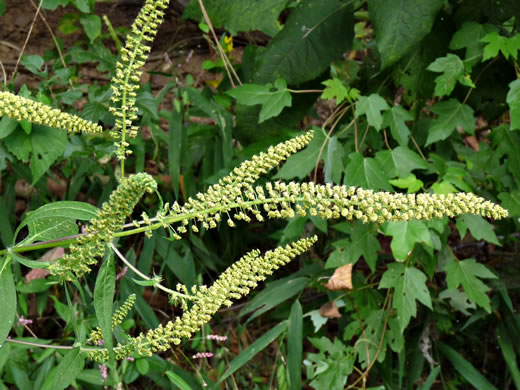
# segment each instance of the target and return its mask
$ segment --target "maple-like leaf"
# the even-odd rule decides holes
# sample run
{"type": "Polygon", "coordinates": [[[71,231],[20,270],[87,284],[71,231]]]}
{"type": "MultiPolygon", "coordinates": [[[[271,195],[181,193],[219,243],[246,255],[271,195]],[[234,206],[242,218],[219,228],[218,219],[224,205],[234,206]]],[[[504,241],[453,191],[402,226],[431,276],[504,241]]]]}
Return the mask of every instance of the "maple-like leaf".
{"type": "Polygon", "coordinates": [[[460,261],[453,261],[444,267],[444,270],[447,274],[448,289],[457,289],[461,284],[467,296],[470,300],[486,310],[489,314],[491,312],[490,299],[486,293],[491,289],[478,278],[496,279],[497,277],[490,270],[480,263],[477,263],[475,259],[468,259],[460,261]]]}
{"type": "Polygon", "coordinates": [[[415,267],[408,267],[403,263],[391,263],[383,275],[378,288],[394,288],[393,306],[397,312],[397,318],[400,326],[401,334],[409,323],[411,318],[416,316],[417,312],[417,306],[416,301],[420,302],[432,310],[431,297],[426,285],[427,276],[415,267]]]}
{"type": "Polygon", "coordinates": [[[355,115],[357,116],[366,115],[368,123],[372,126],[377,130],[380,130],[382,126],[383,120],[381,112],[389,109],[389,106],[383,98],[377,94],[372,94],[369,96],[361,96],[356,104],[355,115]]]}
{"type": "Polygon", "coordinates": [[[518,54],[519,49],[520,51],[520,34],[517,34],[512,37],[507,37],[499,35],[497,31],[493,31],[484,36],[480,41],[488,43],[484,48],[483,61],[493,58],[498,56],[499,50],[507,60],[510,56],[517,60],[518,54]]]}

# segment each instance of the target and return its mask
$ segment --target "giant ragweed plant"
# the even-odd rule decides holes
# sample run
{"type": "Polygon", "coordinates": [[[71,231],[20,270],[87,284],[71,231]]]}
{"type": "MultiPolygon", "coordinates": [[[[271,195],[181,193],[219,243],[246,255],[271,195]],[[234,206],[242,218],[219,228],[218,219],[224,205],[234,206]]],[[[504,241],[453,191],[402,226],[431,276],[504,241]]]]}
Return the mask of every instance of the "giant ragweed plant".
{"type": "MultiPolygon", "coordinates": [[[[71,244],[67,254],[49,267],[50,271],[61,280],[74,280],[91,271],[91,267],[109,251],[114,250],[114,238],[141,233],[151,234],[154,229],[166,228],[174,239],[179,239],[190,229],[194,232],[215,228],[221,222],[233,227],[239,222],[263,221],[267,218],[290,218],[309,215],[330,219],[360,220],[365,223],[378,223],[452,217],[468,213],[498,219],[506,217],[508,212],[501,207],[473,194],[465,193],[442,195],[423,194],[409,195],[380,192],[351,187],[290,182],[269,182],[261,186],[255,186],[257,179],[309,144],[314,133],[309,132],[273,147],[243,163],[216,184],[183,203],[164,204],[153,218],[143,213],[142,221],[133,221],[133,226],[123,225],[144,193],[156,192],[158,186],[151,176],[145,173],[139,173],[125,177],[124,159],[130,153],[127,138],[137,136],[137,109],[135,104],[142,68],[150,51],[149,43],[153,40],[168,4],[167,0],[147,0],[133,25],[116,68],[116,74],[112,82],[112,105],[110,109],[117,119],[112,133],[115,139],[116,156],[121,162],[121,182],[108,201],[104,203],[83,233],[67,242],[71,244]]],[[[113,357],[120,359],[136,354],[150,355],[190,337],[212,318],[220,307],[246,295],[270,274],[310,248],[318,239],[313,236],[270,251],[261,256],[257,249],[249,252],[225,271],[211,287],[200,286],[189,289],[179,284],[174,291],[160,285],[160,278],[146,278],[156,286],[160,286],[171,295],[172,301],[181,305],[183,314],[159,327],[126,340],[109,350],[105,345],[112,345],[111,340],[105,340],[103,329],[95,328],[81,350],[97,361],[105,361],[113,357]]],[[[90,122],[6,92],[0,92],[0,115],[7,115],[18,120],[27,120],[72,131],[98,132],[100,127],[90,122]]],[[[0,266],[5,278],[13,278],[6,270],[15,254],[38,246],[26,247],[19,245],[0,252],[8,255],[0,266]]],[[[112,318],[110,327],[120,324],[136,298],[131,296],[112,318]]],[[[8,335],[8,330],[0,334],[0,345],[8,335]]],[[[57,240],[44,247],[59,246],[61,241],[57,240]]]]}

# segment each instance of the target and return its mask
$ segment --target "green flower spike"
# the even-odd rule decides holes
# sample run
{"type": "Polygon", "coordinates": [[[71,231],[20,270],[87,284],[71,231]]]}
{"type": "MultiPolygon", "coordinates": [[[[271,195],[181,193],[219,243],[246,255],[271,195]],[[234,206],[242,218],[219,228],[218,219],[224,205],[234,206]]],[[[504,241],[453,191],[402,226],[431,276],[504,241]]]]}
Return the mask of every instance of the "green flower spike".
{"type": "MultiPolygon", "coordinates": [[[[126,317],[133,306],[135,302],[136,298],[136,294],[130,294],[122,306],[113,314],[112,319],[112,330],[116,326],[121,324],[126,317]]],[[[103,345],[104,341],[100,327],[96,327],[91,333],[87,342],[93,345],[103,345]]]]}
{"type": "Polygon", "coordinates": [[[96,258],[104,256],[106,244],[112,242],[114,233],[121,230],[126,219],[132,212],[136,204],[145,192],[151,193],[157,189],[157,185],[151,176],[145,173],[138,173],[122,180],[116,190],[112,192],[108,201],[104,203],[98,211],[97,217],[92,220],[86,230],[86,235],[80,237],[77,242],[70,246],[70,252],[57,261],[50,269],[53,274],[58,275],[67,280],[72,280],[71,272],[75,274],[79,277],[91,271],[89,266],[97,262],[96,258]]]}
{"type": "MultiPolygon", "coordinates": [[[[129,340],[126,345],[118,345],[114,350],[117,359],[122,359],[135,353],[151,356],[153,352],[167,350],[171,344],[178,345],[182,339],[189,338],[205,324],[210,321],[217,311],[224,305],[229,307],[232,303],[231,299],[239,299],[246,295],[269,275],[299,255],[306,251],[318,240],[314,237],[301,239],[284,247],[279,247],[260,256],[260,252],[256,250],[251,251],[223,272],[210,288],[203,286],[196,290],[196,303],[180,317],[146,333],[129,340]]],[[[108,359],[107,350],[89,351],[89,358],[98,361],[104,361],[108,359]]]]}
{"type": "Polygon", "coordinates": [[[119,141],[115,142],[117,157],[122,161],[131,151],[127,150],[128,144],[126,137],[134,138],[137,134],[138,127],[132,124],[137,118],[136,95],[142,73],[142,69],[152,48],[146,43],[153,41],[158,29],[164,18],[164,11],[168,6],[170,0],[147,0],[138,15],[127,38],[125,47],[121,49],[121,56],[116,65],[116,73],[111,86],[113,93],[111,99],[113,104],[109,108],[116,118],[115,125],[111,135],[119,141]]]}
{"type": "Polygon", "coordinates": [[[0,92],[0,117],[4,115],[19,121],[26,120],[33,123],[43,125],[50,127],[63,129],[69,132],[98,133],[103,131],[102,127],[90,121],[81,118],[75,115],[69,114],[53,108],[42,103],[6,92],[0,92]]]}

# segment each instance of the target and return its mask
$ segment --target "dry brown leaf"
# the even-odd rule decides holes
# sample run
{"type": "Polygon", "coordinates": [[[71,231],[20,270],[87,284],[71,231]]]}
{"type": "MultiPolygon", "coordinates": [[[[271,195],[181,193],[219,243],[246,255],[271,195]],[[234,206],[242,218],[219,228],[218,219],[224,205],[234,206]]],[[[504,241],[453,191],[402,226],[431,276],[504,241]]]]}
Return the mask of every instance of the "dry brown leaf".
{"type": "Polygon", "coordinates": [[[478,139],[474,136],[473,135],[471,136],[466,136],[464,139],[465,143],[473,149],[474,151],[479,152],[480,148],[478,139]]]}
{"type": "Polygon", "coordinates": [[[347,264],[343,266],[336,269],[334,273],[325,286],[327,288],[334,291],[339,290],[349,289],[353,289],[352,280],[352,274],[353,264],[347,264]]]}
{"type": "Polygon", "coordinates": [[[322,317],[329,318],[340,318],[341,316],[337,304],[333,301],[325,304],[320,307],[320,314],[322,317]]]}
{"type": "MultiPolygon", "coordinates": [[[[43,261],[49,261],[53,264],[55,260],[64,256],[64,248],[57,247],[49,250],[38,260],[43,261]]],[[[25,276],[25,282],[28,283],[33,280],[38,279],[43,279],[51,273],[46,269],[31,269],[25,276]]]]}

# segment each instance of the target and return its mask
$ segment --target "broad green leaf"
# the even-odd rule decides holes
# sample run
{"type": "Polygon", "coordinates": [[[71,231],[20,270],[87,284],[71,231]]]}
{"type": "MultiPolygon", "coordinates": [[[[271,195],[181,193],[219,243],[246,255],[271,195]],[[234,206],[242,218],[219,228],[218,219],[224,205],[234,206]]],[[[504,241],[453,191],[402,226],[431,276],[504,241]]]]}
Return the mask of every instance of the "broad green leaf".
{"type": "MultiPolygon", "coordinates": [[[[259,2],[248,0],[223,1],[215,0],[205,0],[204,5],[213,26],[219,28],[223,27],[233,35],[235,35],[239,32],[260,31],[270,36],[276,35],[281,28],[278,19],[280,13],[285,7],[288,0],[264,0],[259,2]]],[[[200,21],[204,21],[198,0],[192,0],[187,6],[184,11],[183,18],[188,18],[200,21]]]]}
{"type": "Polygon", "coordinates": [[[512,81],[509,85],[509,90],[506,98],[506,102],[508,103],[510,110],[510,130],[515,130],[520,129],[520,79],[512,81]]]}
{"type": "Polygon", "coordinates": [[[262,53],[258,61],[258,68],[255,73],[254,82],[260,84],[273,81],[279,78],[285,79],[289,85],[299,84],[314,79],[328,69],[332,61],[341,58],[343,54],[351,48],[354,34],[353,25],[352,0],[308,0],[297,3],[291,11],[282,31],[277,34],[262,53]]]}
{"type": "Polygon", "coordinates": [[[40,178],[58,158],[62,156],[65,150],[67,143],[67,136],[65,131],[43,126],[33,125],[33,129],[30,136],[32,147],[32,156],[30,165],[32,176],[32,184],[35,184],[40,178]]]}
{"type": "Polygon", "coordinates": [[[351,88],[347,87],[337,78],[329,79],[321,83],[328,88],[325,88],[321,96],[322,99],[335,99],[338,105],[345,100],[351,102],[359,98],[359,91],[355,88],[351,88]]]}
{"type": "Polygon", "coordinates": [[[408,222],[390,222],[386,224],[385,234],[392,236],[391,248],[394,255],[397,260],[404,261],[407,259],[410,252],[414,247],[416,243],[422,243],[433,248],[433,243],[431,239],[431,236],[426,225],[423,221],[416,220],[412,220],[408,222]]]}
{"type": "Polygon", "coordinates": [[[473,365],[451,347],[439,341],[436,344],[439,351],[450,361],[453,366],[475,389],[482,390],[497,390],[473,365]]]}
{"type": "Polygon", "coordinates": [[[479,278],[497,279],[497,277],[483,265],[479,263],[477,263],[475,259],[468,259],[461,261],[452,261],[444,267],[444,270],[447,274],[447,282],[450,289],[457,289],[461,284],[468,298],[484,309],[489,313],[491,312],[490,301],[486,292],[490,290],[479,278]]]}
{"type": "Polygon", "coordinates": [[[395,167],[397,173],[399,177],[404,178],[409,176],[412,170],[419,169],[428,169],[429,167],[428,163],[423,159],[415,152],[411,150],[405,146],[400,146],[391,150],[392,161],[395,167]]]}
{"type": "Polygon", "coordinates": [[[57,368],[52,387],[53,390],[62,390],[68,387],[77,377],[83,369],[85,363],[85,359],[82,353],[79,348],[74,348],[65,354],[57,368]]]}
{"type": "Polygon", "coordinates": [[[396,105],[389,109],[384,112],[383,117],[383,127],[390,127],[391,134],[394,139],[402,146],[406,146],[408,143],[408,139],[410,132],[408,126],[406,125],[406,121],[410,121],[414,119],[412,115],[400,105],[396,105]]]}
{"type": "Polygon", "coordinates": [[[290,107],[292,103],[292,98],[290,93],[287,89],[287,85],[284,79],[277,79],[273,85],[269,83],[264,85],[246,84],[228,91],[226,93],[236,99],[239,104],[248,105],[262,104],[262,108],[260,112],[258,123],[261,123],[268,119],[276,116],[282,111],[284,107],[290,107]]]}
{"type": "Polygon", "coordinates": [[[506,329],[502,322],[497,328],[497,337],[498,343],[502,351],[505,361],[508,366],[512,378],[516,388],[520,388],[520,370],[517,362],[517,358],[515,352],[513,348],[513,342],[514,338],[512,338],[506,329]]]}
{"type": "Polygon", "coordinates": [[[239,318],[250,313],[255,312],[248,318],[247,323],[251,321],[255,318],[277,306],[299,293],[306,287],[309,282],[309,277],[299,277],[288,280],[278,281],[270,284],[262,291],[253,298],[239,313],[239,318]]]}
{"type": "Polygon", "coordinates": [[[516,216],[520,216],[520,191],[518,190],[508,192],[503,192],[498,195],[498,198],[503,202],[502,206],[508,210],[511,217],[516,216]]]}
{"type": "Polygon", "coordinates": [[[228,369],[219,377],[218,384],[222,383],[222,382],[248,362],[257,354],[265,348],[285,331],[287,330],[287,322],[283,321],[258,338],[228,364],[228,369]]]}
{"type": "Polygon", "coordinates": [[[419,269],[412,267],[408,267],[403,263],[390,263],[386,272],[384,272],[378,288],[394,288],[393,306],[397,311],[397,318],[399,322],[401,334],[409,324],[411,317],[415,317],[417,313],[416,301],[419,301],[432,310],[431,298],[426,283],[427,277],[419,269]]]}
{"type": "Polygon", "coordinates": [[[405,189],[407,189],[408,194],[409,193],[414,193],[418,191],[419,189],[423,188],[424,184],[421,180],[417,179],[415,175],[411,174],[406,177],[407,178],[390,180],[389,183],[398,188],[405,189]]]}
{"type": "Polygon", "coordinates": [[[438,115],[438,118],[434,121],[432,126],[429,130],[426,145],[429,145],[437,141],[447,139],[452,133],[459,125],[466,132],[470,134],[474,134],[475,126],[475,119],[472,108],[468,105],[462,104],[456,99],[450,99],[447,101],[439,102],[432,107],[432,112],[438,115]]]}
{"type": "Polygon", "coordinates": [[[91,43],[100,35],[101,31],[101,27],[102,25],[100,17],[94,14],[88,15],[81,15],[80,22],[84,28],[85,32],[87,35],[91,43]]]}
{"type": "Polygon", "coordinates": [[[192,387],[178,375],[172,371],[166,371],[166,374],[171,383],[172,383],[178,387],[182,390],[192,390],[192,387]]]}
{"type": "Polygon", "coordinates": [[[383,122],[383,118],[381,112],[389,109],[389,107],[385,100],[378,94],[372,94],[368,96],[361,96],[356,103],[355,114],[357,116],[366,115],[369,124],[375,128],[376,130],[380,130],[383,122]]]}
{"type": "Polygon", "coordinates": [[[302,372],[303,340],[303,314],[301,305],[297,299],[292,306],[288,321],[287,351],[287,366],[289,381],[289,390],[299,390],[302,386],[302,372]]]}
{"type": "Polygon", "coordinates": [[[31,242],[55,239],[71,235],[77,234],[79,229],[76,222],[78,220],[87,221],[97,216],[97,208],[87,203],[72,201],[61,201],[47,204],[34,211],[28,212],[25,218],[18,227],[14,235],[14,238],[23,227],[27,226],[29,230],[29,234],[25,242],[31,242]]]}
{"type": "Polygon", "coordinates": [[[0,302],[2,302],[0,306],[0,348],[8,336],[14,322],[16,312],[17,302],[16,291],[11,266],[10,258],[7,256],[0,259],[0,302]]]}
{"type": "Polygon", "coordinates": [[[381,55],[382,68],[386,68],[399,60],[421,41],[431,30],[436,15],[441,8],[444,2],[441,0],[368,0],[368,6],[370,19],[375,28],[377,47],[381,55]]]}
{"type": "Polygon", "coordinates": [[[482,217],[478,215],[466,214],[462,216],[457,218],[456,225],[462,240],[465,236],[468,228],[475,239],[480,240],[485,240],[496,245],[501,246],[501,244],[498,240],[493,230],[493,226],[487,221],[482,217]]]}
{"type": "Polygon", "coordinates": [[[443,73],[435,78],[435,88],[434,95],[441,97],[450,95],[458,81],[463,85],[475,88],[475,86],[468,75],[464,74],[465,70],[463,61],[456,55],[449,53],[444,57],[439,57],[427,67],[427,70],[434,72],[443,73]]]}
{"type": "Polygon", "coordinates": [[[115,284],[116,278],[114,256],[113,251],[107,251],[97,276],[94,291],[94,307],[99,327],[101,330],[105,343],[105,345],[108,350],[111,360],[113,359],[112,317],[113,313],[113,299],[115,291],[115,284]]]}
{"type": "Polygon", "coordinates": [[[310,173],[315,167],[319,159],[324,159],[327,154],[326,147],[320,155],[320,151],[323,145],[326,141],[326,137],[323,131],[315,129],[313,138],[307,147],[303,150],[289,157],[280,170],[274,177],[276,179],[292,179],[296,177],[302,179],[310,173]]]}
{"type": "Polygon", "coordinates": [[[497,31],[492,31],[479,40],[479,41],[488,43],[484,48],[484,52],[483,56],[482,61],[485,61],[491,58],[494,58],[498,56],[499,50],[507,60],[510,56],[517,60],[518,52],[520,49],[520,34],[516,34],[512,37],[507,37],[499,35],[497,31]]]}
{"type": "Polygon", "coordinates": [[[388,178],[385,177],[382,169],[378,162],[373,158],[365,157],[360,153],[355,152],[350,154],[345,173],[345,184],[351,186],[359,186],[367,189],[392,191],[392,187],[388,183],[388,178]]]}

